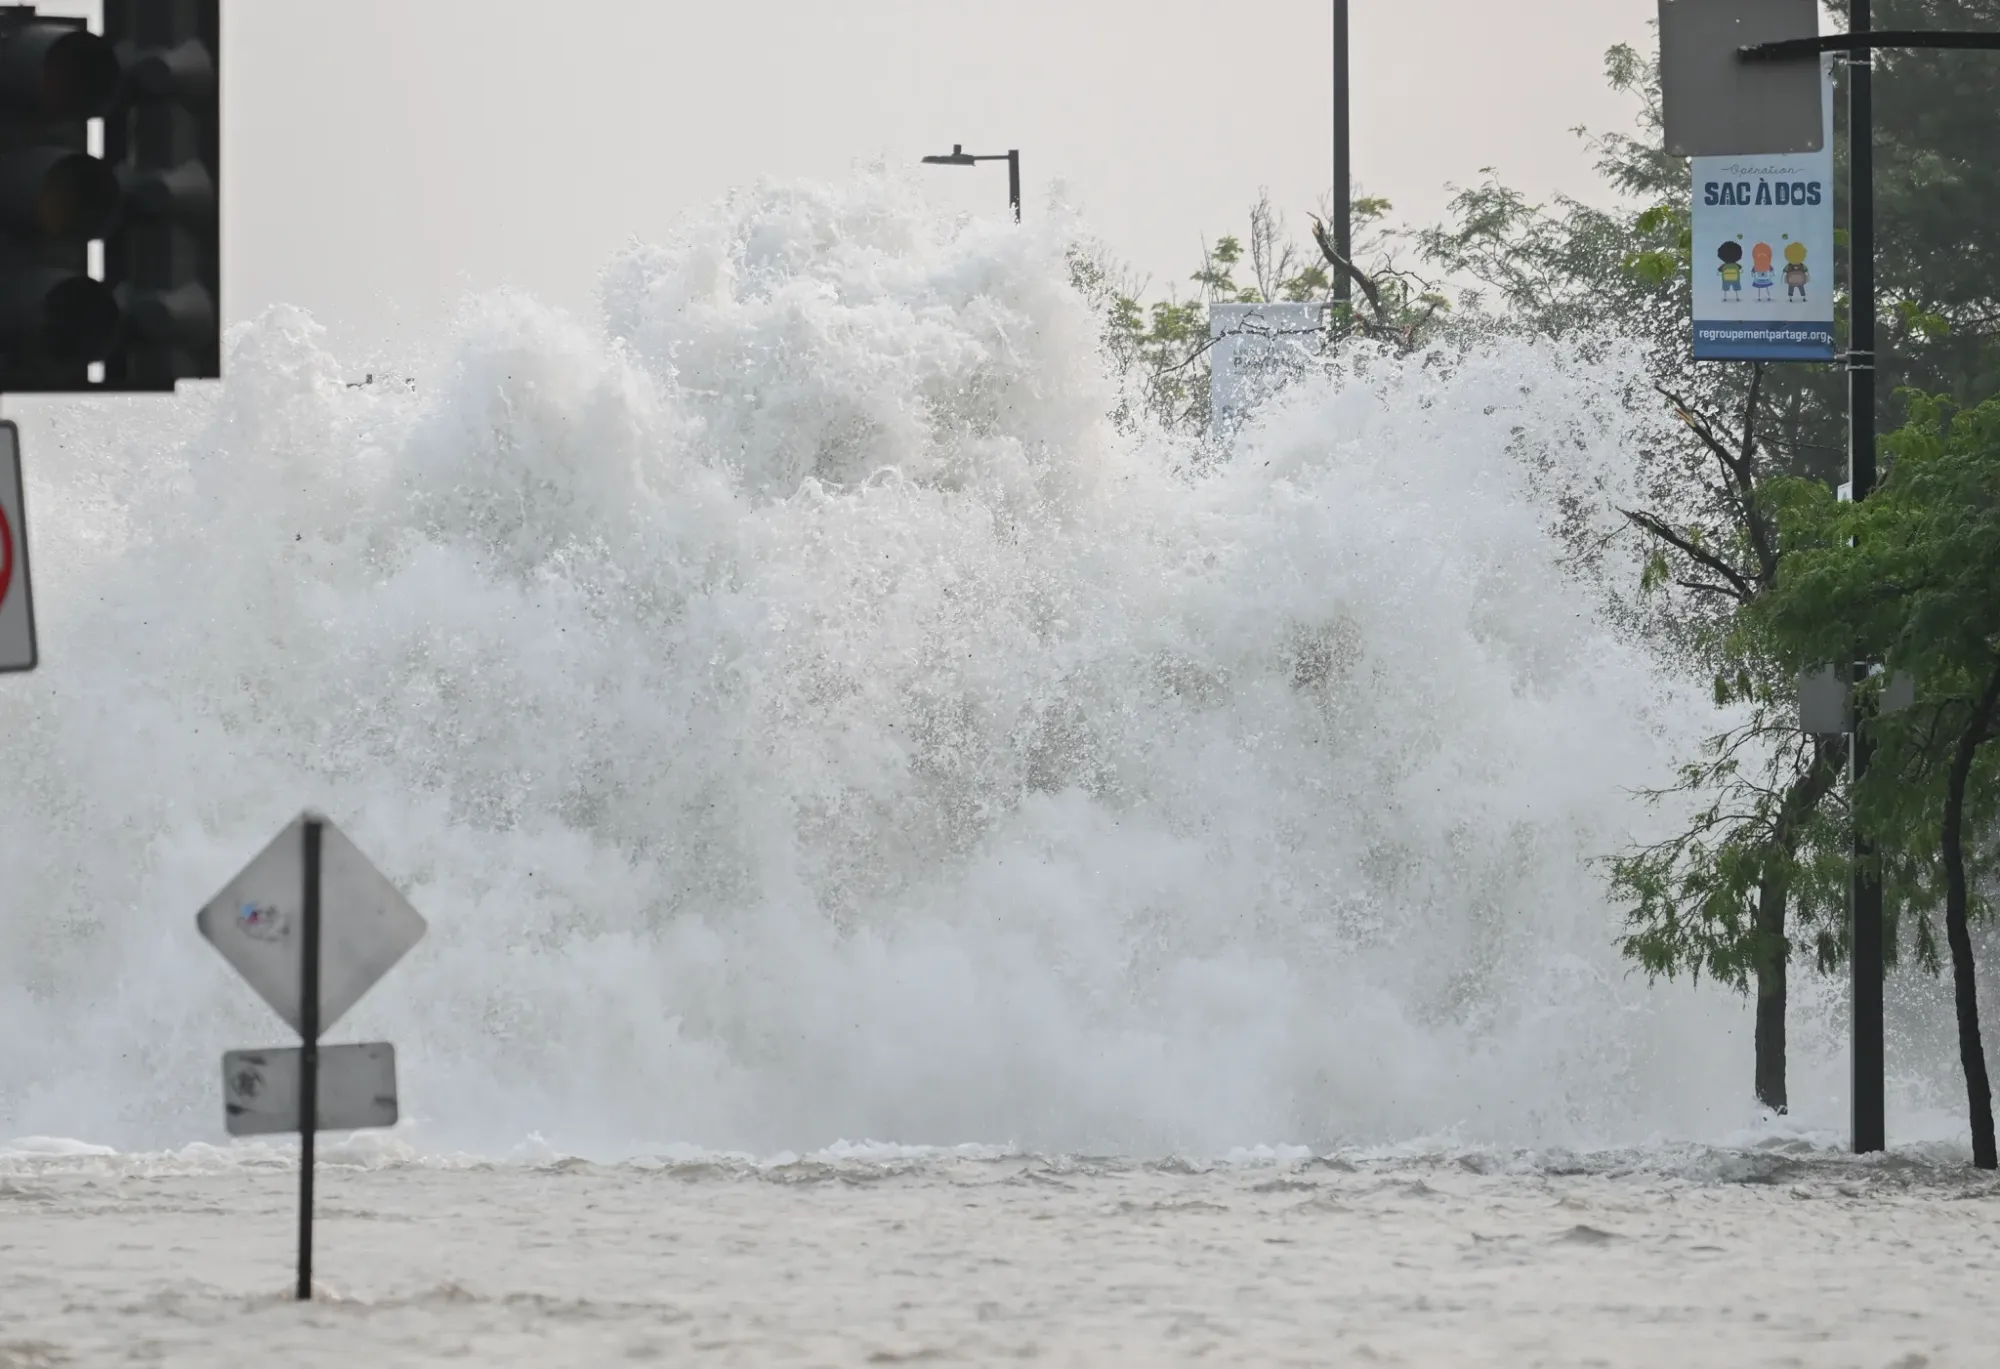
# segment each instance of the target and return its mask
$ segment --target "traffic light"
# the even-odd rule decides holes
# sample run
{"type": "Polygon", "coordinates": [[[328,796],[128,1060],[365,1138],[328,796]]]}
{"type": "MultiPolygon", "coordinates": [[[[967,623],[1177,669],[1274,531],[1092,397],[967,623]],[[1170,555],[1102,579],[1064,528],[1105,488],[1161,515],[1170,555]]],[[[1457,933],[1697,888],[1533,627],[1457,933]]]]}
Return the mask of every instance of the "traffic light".
{"type": "Polygon", "coordinates": [[[110,43],[89,31],[82,20],[41,17],[29,6],[0,6],[0,391],[82,389],[90,362],[104,360],[119,338],[119,309],[111,287],[88,276],[90,241],[104,238],[118,214],[123,194],[111,166],[88,153],[89,120],[112,112],[122,83],[120,67],[110,43]]]}
{"type": "Polygon", "coordinates": [[[83,20],[39,15],[29,6],[0,6],[0,392],[171,390],[178,379],[219,377],[219,0],[104,0],[104,34],[92,34],[83,20]],[[103,157],[90,155],[90,122],[103,119],[103,157]],[[102,242],[102,278],[91,276],[90,245],[102,242]]]}
{"type": "Polygon", "coordinates": [[[104,32],[123,75],[119,98],[104,130],[104,154],[120,185],[122,206],[104,243],[104,281],[113,289],[121,318],[120,336],[105,361],[103,388],[114,390],[171,390],[178,379],[220,377],[220,107],[219,102],[220,0],[104,0],[104,32]]]}

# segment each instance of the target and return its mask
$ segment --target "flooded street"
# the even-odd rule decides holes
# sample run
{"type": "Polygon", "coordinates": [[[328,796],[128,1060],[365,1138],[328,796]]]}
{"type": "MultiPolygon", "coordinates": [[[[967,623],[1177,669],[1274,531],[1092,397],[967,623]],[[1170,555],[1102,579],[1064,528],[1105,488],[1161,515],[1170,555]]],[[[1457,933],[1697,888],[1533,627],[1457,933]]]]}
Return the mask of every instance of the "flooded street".
{"type": "Polygon", "coordinates": [[[289,1301],[296,1174],[273,1161],[244,1165],[203,1147],[166,1157],[12,1157],[0,1171],[0,1364],[234,1365],[711,1363],[716,1364],[1050,1364],[1795,1365],[1930,1369],[1988,1363],[2000,1319],[1994,1300],[1996,1188],[1955,1165],[1697,1149],[1612,1156],[1271,1157],[1207,1166],[940,1153],[832,1155],[762,1164],[710,1160],[503,1167],[402,1162],[328,1166],[322,1177],[318,1303],[289,1301]]]}

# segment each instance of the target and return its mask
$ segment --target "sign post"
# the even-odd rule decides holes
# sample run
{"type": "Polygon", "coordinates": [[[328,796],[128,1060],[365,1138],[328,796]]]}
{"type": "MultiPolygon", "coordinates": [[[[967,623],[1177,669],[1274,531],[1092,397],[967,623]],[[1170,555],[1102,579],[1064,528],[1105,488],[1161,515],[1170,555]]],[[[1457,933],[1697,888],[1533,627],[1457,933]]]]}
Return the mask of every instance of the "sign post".
{"type": "Polygon", "coordinates": [[[300,1010],[302,1043],[299,1069],[298,1124],[300,1135],[300,1192],[296,1298],[302,1301],[311,1299],[312,1247],[312,1221],[316,1164],[315,1140],[319,1122],[317,1103],[320,1023],[321,870],[324,824],[309,815],[301,821],[302,855],[302,925],[300,1010]]]}
{"type": "Polygon", "coordinates": [[[30,584],[24,486],[21,468],[18,428],[12,421],[0,421],[0,673],[30,671],[36,667],[38,655],[30,584]]]}
{"type": "Polygon", "coordinates": [[[302,1038],[298,1048],[228,1052],[223,1059],[225,1123],[232,1136],[298,1131],[302,1140],[296,1298],[310,1300],[316,1131],[394,1126],[398,1116],[393,1047],[385,1043],[321,1047],[320,1036],[423,936],[427,924],[399,892],[326,818],[308,811],[293,822],[197,915],[197,929],[302,1038]]]}

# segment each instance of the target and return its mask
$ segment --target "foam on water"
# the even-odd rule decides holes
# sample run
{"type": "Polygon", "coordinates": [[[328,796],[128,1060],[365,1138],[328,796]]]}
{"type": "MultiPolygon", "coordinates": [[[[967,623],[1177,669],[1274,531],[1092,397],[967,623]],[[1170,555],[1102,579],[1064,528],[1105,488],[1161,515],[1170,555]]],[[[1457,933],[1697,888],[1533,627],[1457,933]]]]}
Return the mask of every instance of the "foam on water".
{"type": "MultiPolygon", "coordinates": [[[[613,264],[592,324],[509,297],[470,306],[448,357],[403,383],[353,388],[307,318],[280,310],[233,336],[226,387],[173,400],[76,407],[28,435],[45,668],[0,686],[0,1132],[159,1147],[218,1137],[217,1052],[282,1040],[282,1028],[193,933],[192,912],[303,805],[324,807],[426,911],[433,934],[335,1033],[397,1042],[412,1133],[428,1144],[503,1150],[533,1132],[573,1145],[813,1150],[847,1137],[1136,1154],[1451,1136],[1469,1143],[1564,1145],[1723,1135],[1747,1123],[1747,1018],[1728,996],[1647,989],[1613,955],[1617,922],[1587,861],[1661,820],[1632,800],[1711,719],[1599,619],[1596,591],[1557,568],[1553,495],[1616,476],[1637,422],[1619,399],[1639,365],[1510,343],[1446,363],[1382,361],[1294,393],[1223,467],[1193,473],[1183,446],[1115,432],[1091,314],[1066,284],[1067,225],[944,224],[892,180],[749,191],[613,264]]],[[[1834,1117],[1833,1057],[1797,1028],[1796,1090],[1834,1117]]]]}

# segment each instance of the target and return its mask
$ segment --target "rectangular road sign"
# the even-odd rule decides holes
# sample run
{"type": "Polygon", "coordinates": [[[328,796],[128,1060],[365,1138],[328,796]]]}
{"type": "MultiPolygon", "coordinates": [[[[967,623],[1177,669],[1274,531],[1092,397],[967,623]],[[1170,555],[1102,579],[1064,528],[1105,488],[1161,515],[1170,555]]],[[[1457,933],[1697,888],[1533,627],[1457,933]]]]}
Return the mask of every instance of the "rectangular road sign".
{"type": "Polygon", "coordinates": [[[1800,731],[1810,734],[1838,734],[1850,731],[1852,724],[1851,690],[1842,671],[1832,664],[1799,673],[1800,731]]]}
{"type": "Polygon", "coordinates": [[[18,429],[12,421],[0,421],[0,672],[30,671],[37,666],[37,644],[30,586],[27,531],[18,429]]]}
{"type": "Polygon", "coordinates": [[[1817,59],[1746,62],[1739,55],[1744,46],[1818,36],[1819,0],[1658,0],[1663,128],[1667,152],[1676,156],[1792,155],[1820,151],[1825,144],[1820,95],[1821,66],[1817,59]]]}
{"type": "Polygon", "coordinates": [[[320,891],[319,1030],[324,1033],[423,937],[427,924],[404,897],[335,826],[316,815],[305,814],[293,822],[196,916],[199,930],[293,1029],[303,1033],[304,919],[304,828],[309,819],[321,823],[320,891]]]}
{"type": "Polygon", "coordinates": [[[1255,304],[1219,303],[1210,307],[1211,427],[1217,434],[1232,434],[1255,406],[1269,397],[1279,386],[1297,377],[1324,342],[1323,322],[1325,306],[1319,303],[1272,302],[1255,304]]]}
{"type": "MultiPolygon", "coordinates": [[[[1800,731],[1811,734],[1829,734],[1851,732],[1854,727],[1854,690],[1838,667],[1826,665],[1799,673],[1800,731]]],[[[1914,708],[1916,697],[1915,678],[1904,672],[1889,674],[1876,704],[1879,714],[1890,715],[1914,708]]],[[[1871,676],[1881,674],[1883,667],[1876,665],[1869,668],[1871,676]]]]}
{"type": "MultiPolygon", "coordinates": [[[[344,1131],[394,1126],[398,1119],[394,1048],[387,1043],[320,1046],[317,1066],[316,1121],[320,1130],[344,1131]]],[[[239,1136],[298,1132],[300,1119],[301,1048],[288,1047],[265,1050],[232,1051],[223,1056],[225,1120],[229,1134],[239,1136]]]]}

